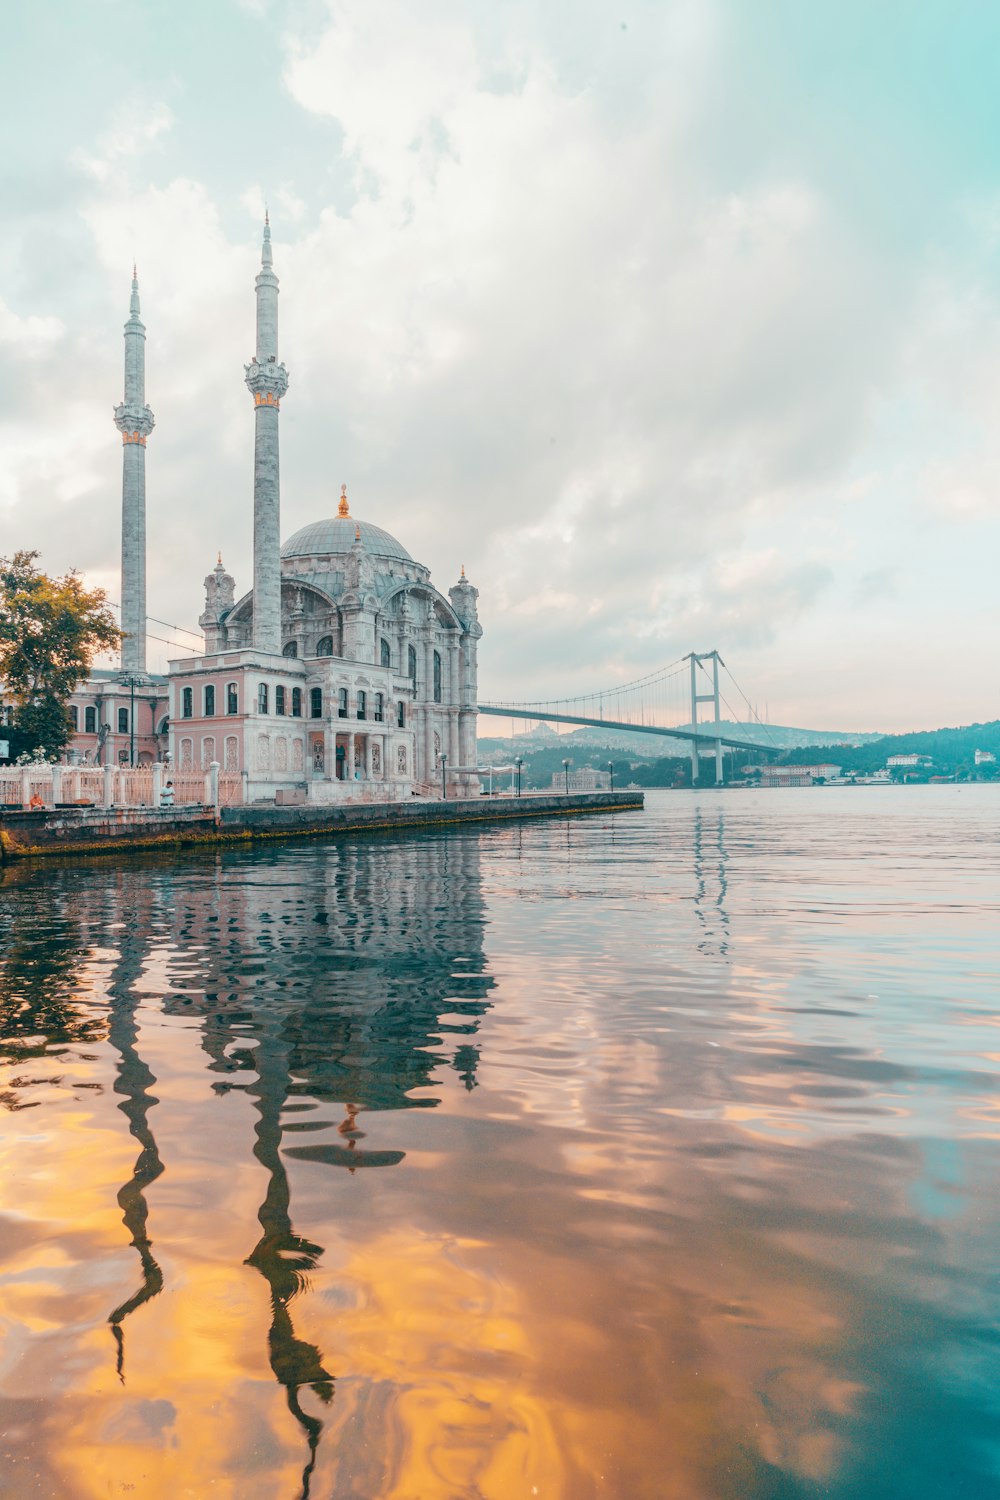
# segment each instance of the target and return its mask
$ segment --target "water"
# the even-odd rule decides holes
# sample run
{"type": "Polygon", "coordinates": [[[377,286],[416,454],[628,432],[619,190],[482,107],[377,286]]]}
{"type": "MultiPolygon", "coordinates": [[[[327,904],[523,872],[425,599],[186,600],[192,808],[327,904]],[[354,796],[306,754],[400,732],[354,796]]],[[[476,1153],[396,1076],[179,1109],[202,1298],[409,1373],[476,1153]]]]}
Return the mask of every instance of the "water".
{"type": "Polygon", "coordinates": [[[478,829],[7,872],[0,893],[0,1494],[20,1499],[271,1500],[747,1500],[1000,1495],[1000,1286],[998,1282],[1000,793],[988,787],[649,795],[646,813],[478,829]]]}

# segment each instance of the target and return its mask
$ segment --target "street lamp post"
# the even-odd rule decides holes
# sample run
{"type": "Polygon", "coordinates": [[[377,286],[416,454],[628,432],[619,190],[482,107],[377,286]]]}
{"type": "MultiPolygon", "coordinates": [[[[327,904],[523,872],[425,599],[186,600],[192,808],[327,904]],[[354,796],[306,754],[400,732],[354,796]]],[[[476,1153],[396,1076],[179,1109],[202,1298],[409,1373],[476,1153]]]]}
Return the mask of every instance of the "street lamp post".
{"type": "Polygon", "coordinates": [[[614,766],[612,761],[609,761],[608,765],[608,769],[610,777],[610,790],[614,792],[614,766]]]}
{"type": "Polygon", "coordinates": [[[562,762],[564,770],[565,795],[569,795],[569,790],[568,780],[570,760],[565,757],[562,762]]]}
{"type": "Polygon", "coordinates": [[[137,686],[141,687],[147,685],[146,679],[141,676],[130,674],[119,679],[122,684],[128,686],[130,691],[129,730],[129,764],[134,767],[135,763],[135,691],[137,686]]]}
{"type": "Polygon", "coordinates": [[[447,760],[447,755],[442,752],[440,757],[441,767],[442,791],[442,796],[443,800],[447,800],[446,774],[447,760]]]}
{"type": "Polygon", "coordinates": [[[516,793],[518,799],[521,795],[521,773],[523,761],[521,757],[515,757],[516,777],[516,784],[517,788],[516,793]]]}

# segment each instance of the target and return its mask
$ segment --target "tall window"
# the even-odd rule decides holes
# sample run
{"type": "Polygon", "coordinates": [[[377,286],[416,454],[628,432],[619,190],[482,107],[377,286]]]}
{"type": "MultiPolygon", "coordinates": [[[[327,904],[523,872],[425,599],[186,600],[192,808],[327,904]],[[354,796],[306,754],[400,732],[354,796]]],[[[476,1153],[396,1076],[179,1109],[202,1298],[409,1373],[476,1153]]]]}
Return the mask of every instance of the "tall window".
{"type": "Polygon", "coordinates": [[[310,714],[313,719],[321,718],[323,713],[322,690],[320,687],[315,687],[310,690],[310,714]]]}
{"type": "Polygon", "coordinates": [[[342,718],[346,718],[348,714],[348,693],[346,688],[340,688],[338,691],[338,717],[342,718]]]}
{"type": "Polygon", "coordinates": [[[75,705],[69,705],[69,717],[72,730],[75,732],[79,729],[79,708],[75,705]]]}
{"type": "Polygon", "coordinates": [[[258,687],[258,712],[264,715],[268,715],[268,685],[265,683],[260,683],[258,687]]]}
{"type": "Polygon", "coordinates": [[[383,722],[384,714],[384,695],[380,692],[374,695],[373,710],[373,718],[375,722],[383,722]]]}
{"type": "Polygon", "coordinates": [[[359,690],[357,694],[357,717],[360,721],[366,719],[367,698],[364,690],[359,690]]]}
{"type": "Polygon", "coordinates": [[[333,642],[331,636],[325,636],[318,641],[316,647],[316,657],[328,657],[333,655],[333,642]]]}
{"type": "Polygon", "coordinates": [[[293,717],[302,717],[302,694],[301,689],[297,687],[293,687],[291,691],[291,713],[293,717]]]}
{"type": "Polygon", "coordinates": [[[407,673],[413,684],[416,685],[417,675],[417,654],[414,647],[409,645],[407,655],[407,673]]]}
{"type": "Polygon", "coordinates": [[[85,732],[91,734],[96,733],[96,709],[92,706],[86,706],[84,714],[85,732]]]}
{"type": "Polygon", "coordinates": [[[129,710],[126,708],[118,708],[118,733],[124,734],[129,732],[129,710]]]}
{"type": "Polygon", "coordinates": [[[239,710],[238,688],[236,683],[229,683],[226,688],[227,706],[227,714],[232,715],[238,714],[239,710]]]}
{"type": "Polygon", "coordinates": [[[399,728],[405,728],[405,702],[401,699],[397,705],[397,724],[399,728]]]}
{"type": "Polygon", "coordinates": [[[286,691],[284,685],[278,685],[275,689],[275,715],[285,715],[285,701],[286,691]]]}
{"type": "Polygon", "coordinates": [[[385,638],[381,638],[380,645],[380,663],[382,667],[387,668],[391,666],[391,652],[389,643],[385,638]]]}
{"type": "Polygon", "coordinates": [[[297,658],[298,654],[298,646],[296,641],[292,640],[285,644],[282,655],[286,658],[297,658]]]}
{"type": "Polygon", "coordinates": [[[442,686],[441,655],[435,650],[433,656],[433,701],[440,703],[442,700],[442,686]]]}
{"type": "Polygon", "coordinates": [[[214,717],[215,713],[215,685],[206,685],[204,691],[204,717],[214,717]]]}
{"type": "Polygon", "coordinates": [[[182,718],[191,718],[193,715],[193,689],[189,687],[182,688],[182,718]]]}

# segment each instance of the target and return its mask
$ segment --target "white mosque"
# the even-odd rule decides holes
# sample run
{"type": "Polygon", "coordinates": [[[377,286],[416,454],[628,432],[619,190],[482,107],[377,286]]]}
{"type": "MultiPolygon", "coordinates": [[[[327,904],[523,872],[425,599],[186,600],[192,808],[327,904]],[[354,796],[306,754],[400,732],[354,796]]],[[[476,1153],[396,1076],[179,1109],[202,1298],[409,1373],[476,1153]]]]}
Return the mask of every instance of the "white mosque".
{"type": "Polygon", "coordinates": [[[123,439],[122,612],[123,643],[120,672],[95,673],[72,699],[76,754],[108,764],[166,759],[179,772],[207,769],[216,761],[224,776],[241,778],[245,799],[324,804],[347,800],[395,801],[419,792],[476,795],[478,592],[463,574],[445,596],[432,583],[429,571],[386,531],[351,514],[345,486],[334,516],[313,522],[280,544],[279,419],[289,375],[278,359],[278,279],[273,270],[270,226],[266,220],[257,289],[256,352],[244,375],[255,405],[253,588],[239,599],[221,558],[205,580],[204,653],[170,662],[165,680],[145,671],[145,447],[155,422],[144,392],[144,334],[135,273],[125,339],[125,395],[114,416],[123,439]]]}

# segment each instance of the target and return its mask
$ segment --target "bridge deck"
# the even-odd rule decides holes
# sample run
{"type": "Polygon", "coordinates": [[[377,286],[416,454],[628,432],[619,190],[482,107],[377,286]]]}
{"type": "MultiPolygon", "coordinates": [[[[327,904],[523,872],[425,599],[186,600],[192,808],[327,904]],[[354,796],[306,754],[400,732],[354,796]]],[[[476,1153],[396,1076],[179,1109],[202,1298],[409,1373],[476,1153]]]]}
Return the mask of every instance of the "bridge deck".
{"type": "Polygon", "coordinates": [[[768,753],[769,747],[751,742],[719,735],[604,719],[531,710],[508,708],[501,705],[479,703],[478,708],[480,713],[507,718],[515,718],[545,723],[558,722],[631,733],[642,733],[674,738],[705,745],[714,751],[717,744],[731,748],[768,753]]]}

